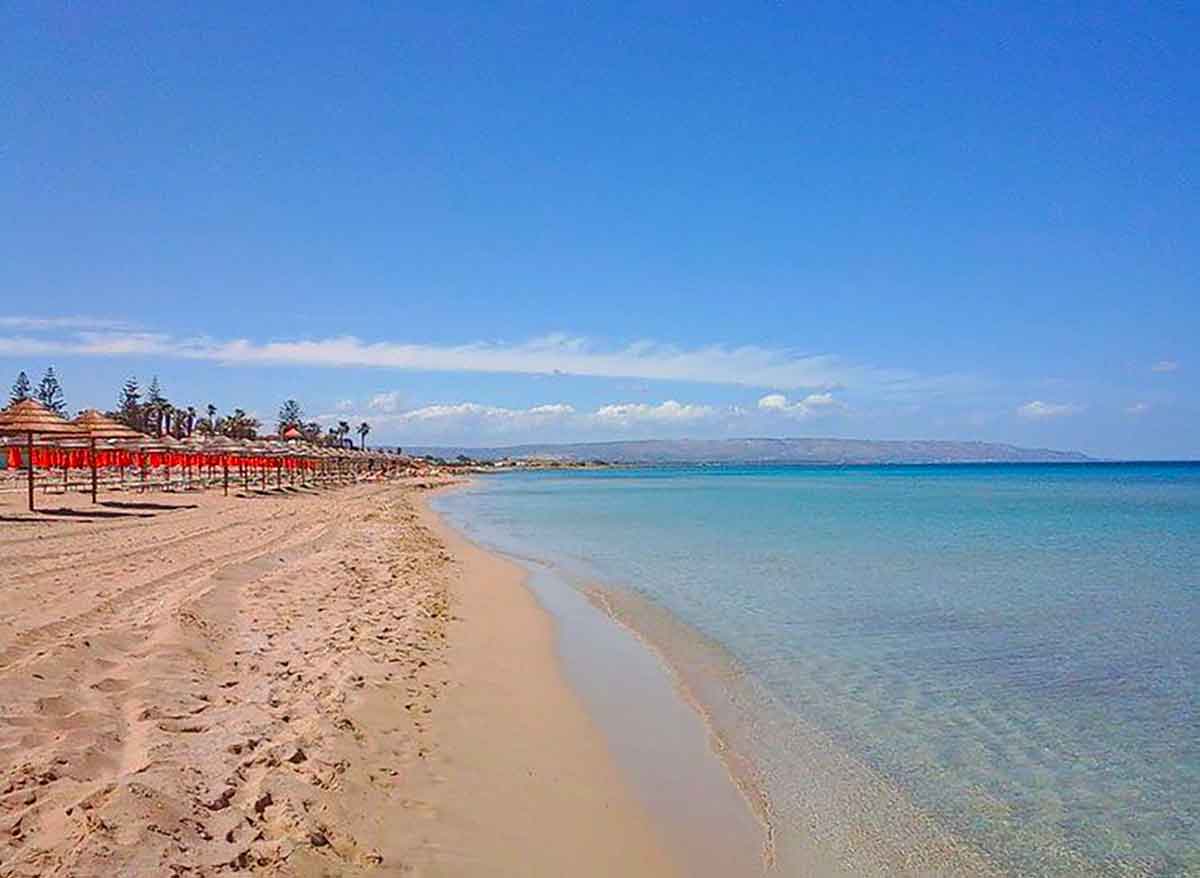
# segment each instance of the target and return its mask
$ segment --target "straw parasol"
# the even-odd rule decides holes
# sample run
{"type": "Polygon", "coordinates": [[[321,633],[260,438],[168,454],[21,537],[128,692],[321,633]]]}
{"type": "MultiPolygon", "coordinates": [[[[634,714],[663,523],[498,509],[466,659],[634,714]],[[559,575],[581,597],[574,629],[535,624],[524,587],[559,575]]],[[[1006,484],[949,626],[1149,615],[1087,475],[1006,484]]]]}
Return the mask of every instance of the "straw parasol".
{"type": "Polygon", "coordinates": [[[96,440],[105,439],[132,441],[139,441],[147,438],[145,435],[93,409],[82,411],[72,423],[89,438],[91,465],[91,486],[92,502],[97,503],[97,485],[96,440]]]}
{"type": "Polygon", "coordinates": [[[164,490],[171,491],[171,461],[172,455],[179,453],[180,441],[168,433],[165,433],[157,438],[157,441],[163,448],[166,453],[165,458],[165,479],[164,490]]]}
{"type": "Polygon", "coordinates": [[[26,439],[28,486],[28,503],[30,511],[34,511],[34,484],[33,451],[34,436],[75,437],[82,435],[77,427],[38,401],[31,399],[27,399],[14,403],[0,413],[0,435],[24,435],[26,439]]]}
{"type": "Polygon", "coordinates": [[[145,455],[165,451],[166,447],[161,441],[146,434],[131,445],[139,454],[139,463],[141,487],[143,493],[147,488],[147,468],[145,455]]]}
{"type": "MultiPolygon", "coordinates": [[[[199,433],[192,433],[180,440],[179,445],[187,452],[191,452],[202,456],[206,453],[209,440],[199,433]]],[[[190,489],[192,482],[192,464],[189,456],[186,465],[188,486],[190,489]]],[[[202,482],[204,478],[203,459],[198,466],[198,472],[202,482]]]]}
{"type": "MultiPolygon", "coordinates": [[[[255,441],[248,438],[243,438],[232,440],[241,451],[241,456],[244,458],[258,455],[257,444],[255,441]]],[[[249,476],[247,468],[244,462],[240,466],[243,484],[243,490],[249,490],[249,476]]]]}
{"type": "Polygon", "coordinates": [[[236,441],[224,436],[214,435],[207,442],[206,449],[220,456],[222,465],[224,494],[228,496],[229,482],[229,474],[228,459],[231,454],[242,448],[236,441]]]}

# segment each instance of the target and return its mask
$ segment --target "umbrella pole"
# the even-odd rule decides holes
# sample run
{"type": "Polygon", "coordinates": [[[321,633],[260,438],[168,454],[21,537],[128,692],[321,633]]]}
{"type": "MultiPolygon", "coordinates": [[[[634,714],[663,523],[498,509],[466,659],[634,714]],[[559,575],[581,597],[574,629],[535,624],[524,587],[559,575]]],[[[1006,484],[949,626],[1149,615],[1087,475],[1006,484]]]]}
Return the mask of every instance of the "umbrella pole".
{"type": "Polygon", "coordinates": [[[93,504],[97,504],[97,467],[95,438],[91,436],[89,451],[90,451],[91,473],[91,491],[93,504]]]}
{"type": "Polygon", "coordinates": [[[223,462],[224,496],[228,496],[229,482],[228,460],[223,462]]]}
{"type": "Polygon", "coordinates": [[[34,480],[33,457],[33,432],[27,433],[27,466],[28,488],[28,507],[30,511],[34,511],[34,480]]]}

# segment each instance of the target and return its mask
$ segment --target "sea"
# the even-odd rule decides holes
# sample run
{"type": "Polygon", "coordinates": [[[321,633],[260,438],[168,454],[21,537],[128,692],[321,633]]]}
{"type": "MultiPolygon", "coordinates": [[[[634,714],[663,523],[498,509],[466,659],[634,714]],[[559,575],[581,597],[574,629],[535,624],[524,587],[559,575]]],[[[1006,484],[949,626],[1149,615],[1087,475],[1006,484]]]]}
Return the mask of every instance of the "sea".
{"type": "Polygon", "coordinates": [[[1200,464],[1092,463],[817,467],[670,467],[510,473],[483,477],[436,500],[437,509],[476,541],[555,574],[556,587],[587,592],[643,633],[668,664],[679,655],[682,677],[763,805],[781,847],[823,846],[833,858],[862,874],[960,874],[977,870],[1012,875],[1200,875],[1200,464]],[[686,661],[698,643],[714,658],[708,665],[686,661]],[[638,624],[666,615],[674,624],[638,624]]]}

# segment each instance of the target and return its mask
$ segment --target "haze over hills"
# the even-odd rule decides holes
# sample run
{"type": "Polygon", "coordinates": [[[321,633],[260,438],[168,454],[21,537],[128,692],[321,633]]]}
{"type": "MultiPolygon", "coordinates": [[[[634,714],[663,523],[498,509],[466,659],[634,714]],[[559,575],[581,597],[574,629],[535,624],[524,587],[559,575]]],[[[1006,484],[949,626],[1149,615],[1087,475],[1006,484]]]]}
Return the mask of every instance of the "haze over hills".
{"type": "Polygon", "coordinates": [[[741,438],[737,439],[700,439],[614,441],[604,442],[528,444],[492,448],[434,447],[405,448],[411,453],[450,458],[462,455],[479,460],[542,458],[582,461],[598,460],[614,463],[666,464],[675,463],[881,464],[997,462],[1082,462],[1091,459],[1080,452],[1022,448],[1005,444],[935,440],[895,441],[818,438],[741,438]]]}

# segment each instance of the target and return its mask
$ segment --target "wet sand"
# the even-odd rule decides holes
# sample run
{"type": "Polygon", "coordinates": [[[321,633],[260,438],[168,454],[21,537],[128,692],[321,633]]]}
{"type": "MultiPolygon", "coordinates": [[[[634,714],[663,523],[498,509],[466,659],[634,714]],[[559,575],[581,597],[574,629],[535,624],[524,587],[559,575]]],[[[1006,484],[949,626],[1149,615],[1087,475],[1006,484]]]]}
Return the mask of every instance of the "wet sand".
{"type": "MultiPolygon", "coordinates": [[[[526,703],[531,695],[551,689],[544,680],[531,689],[518,673],[495,674],[495,656],[504,655],[524,667],[544,667],[553,679],[553,687],[582,723],[547,735],[553,728],[542,720],[530,725],[527,736],[532,747],[602,745],[604,753],[556,751],[557,777],[580,760],[616,766],[620,785],[633,796],[665,846],[676,872],[695,878],[764,875],[770,860],[768,829],[735,783],[702,716],[680,693],[677,679],[661,659],[629,630],[595,607],[584,594],[534,564],[519,563],[478,547],[431,515],[430,526],[445,539],[455,557],[478,564],[491,580],[487,592],[524,616],[531,610],[541,621],[535,655],[514,655],[498,642],[478,642],[470,646],[480,671],[492,679],[488,683],[467,688],[464,692],[497,692],[511,704],[526,703]],[[542,665],[545,654],[553,657],[552,666],[542,665]],[[514,681],[524,692],[512,691],[514,681]]],[[[584,792],[585,778],[566,774],[572,798],[584,792]]],[[[585,874],[567,850],[562,874],[585,874]]],[[[495,773],[494,754],[477,767],[485,776],[495,773]]],[[[502,629],[488,628],[489,638],[504,638],[502,629]]],[[[490,710],[475,700],[481,720],[490,710]]],[[[450,752],[473,750],[467,741],[450,752]]],[[[494,618],[497,607],[483,608],[494,618]]],[[[459,709],[447,715],[463,717],[459,709]]]]}
{"type": "Polygon", "coordinates": [[[280,875],[682,875],[591,717],[564,679],[556,654],[554,624],[522,584],[523,571],[454,537],[420,503],[418,485],[366,484],[329,491],[225,498],[213,493],[111,494],[98,509],[78,495],[38,498],[53,511],[31,519],[20,511],[18,494],[0,498],[0,875],[214,875],[234,871],[280,875]]]}

